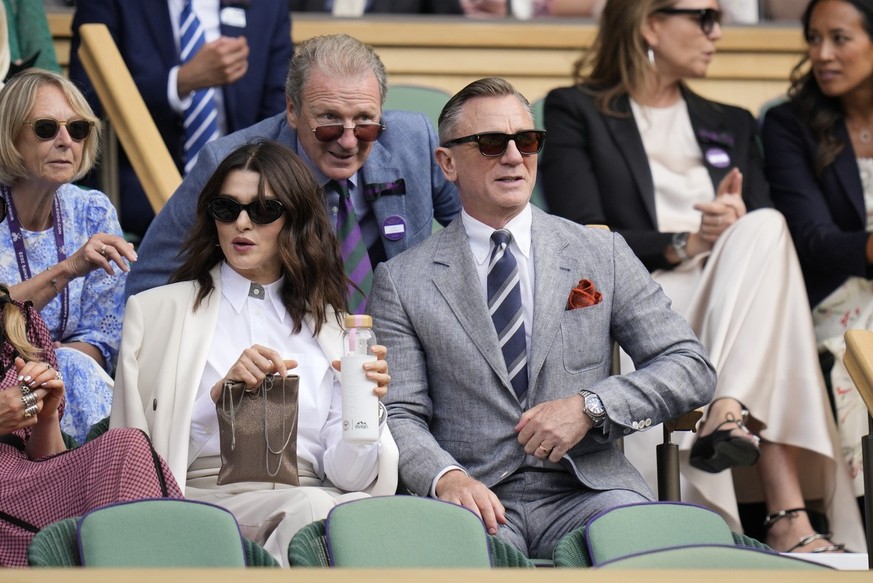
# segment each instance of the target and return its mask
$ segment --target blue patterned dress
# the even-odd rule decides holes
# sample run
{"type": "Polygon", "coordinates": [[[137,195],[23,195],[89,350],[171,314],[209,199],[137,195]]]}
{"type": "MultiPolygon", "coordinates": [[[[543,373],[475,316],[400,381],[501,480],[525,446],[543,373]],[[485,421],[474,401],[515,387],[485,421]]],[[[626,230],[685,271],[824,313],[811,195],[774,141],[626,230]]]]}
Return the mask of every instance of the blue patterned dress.
{"type": "MultiPolygon", "coordinates": [[[[55,297],[40,313],[48,325],[54,342],[85,342],[98,348],[102,354],[108,370],[112,370],[120,344],[126,274],[116,268],[116,275],[111,276],[101,269],[96,269],[84,277],[73,280],[67,286],[69,297],[69,314],[65,330],[61,330],[61,300],[55,297]]],[[[70,348],[58,348],[56,352],[60,370],[66,384],[66,409],[60,425],[64,431],[83,443],[90,426],[110,413],[113,379],[93,358],[78,350],[70,348]]],[[[84,190],[66,183],[57,190],[64,229],[66,256],[70,257],[95,233],[122,234],[115,209],[104,193],[84,190]]],[[[22,230],[27,257],[32,274],[38,274],[58,263],[57,248],[52,229],[44,231],[22,230]]],[[[0,223],[0,281],[12,285],[22,281],[14,254],[8,220],[0,223]]]]}

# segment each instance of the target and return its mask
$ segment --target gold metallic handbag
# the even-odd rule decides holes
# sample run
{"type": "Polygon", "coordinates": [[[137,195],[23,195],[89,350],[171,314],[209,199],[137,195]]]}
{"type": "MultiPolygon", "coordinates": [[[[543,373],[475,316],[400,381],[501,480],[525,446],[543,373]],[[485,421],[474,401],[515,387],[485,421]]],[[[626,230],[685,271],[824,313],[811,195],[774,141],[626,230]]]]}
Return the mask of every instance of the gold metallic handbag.
{"type": "Polygon", "coordinates": [[[284,377],[269,375],[255,390],[247,391],[243,382],[225,382],[216,405],[219,426],[221,465],[217,480],[218,485],[240,482],[271,482],[299,486],[296,451],[299,377],[294,375],[284,377]]]}

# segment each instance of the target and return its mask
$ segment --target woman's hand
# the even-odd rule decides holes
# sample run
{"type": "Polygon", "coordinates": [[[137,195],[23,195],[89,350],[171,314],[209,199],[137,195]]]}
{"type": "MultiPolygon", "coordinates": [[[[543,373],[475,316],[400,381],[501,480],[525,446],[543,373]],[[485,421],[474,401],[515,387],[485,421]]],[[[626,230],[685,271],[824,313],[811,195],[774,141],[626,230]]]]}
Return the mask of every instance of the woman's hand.
{"type": "Polygon", "coordinates": [[[743,178],[738,168],[733,168],[720,182],[715,199],[711,202],[695,204],[693,208],[701,212],[701,219],[698,234],[701,239],[711,245],[715,243],[721,235],[734,223],[746,214],[746,208],[742,198],[742,184],[743,178]]]}
{"type": "Polygon", "coordinates": [[[40,422],[58,423],[57,412],[64,394],[64,384],[58,372],[47,363],[36,361],[26,362],[18,356],[14,362],[19,378],[19,384],[27,386],[35,399],[36,413],[25,417],[26,404],[23,391],[17,386],[0,392],[0,435],[9,433],[24,428],[36,426],[40,422]]]}
{"type": "Polygon", "coordinates": [[[226,382],[244,382],[247,391],[251,391],[258,387],[268,375],[276,373],[283,377],[287,376],[289,370],[297,367],[297,362],[293,360],[283,360],[279,353],[269,348],[258,345],[254,345],[245,350],[223,378],[216,383],[211,390],[211,397],[215,403],[220,396],[222,388],[226,382]]]}
{"type": "MultiPolygon", "coordinates": [[[[385,357],[387,354],[387,348],[382,345],[372,345],[371,352],[376,356],[377,360],[364,363],[363,367],[366,372],[366,376],[369,380],[377,382],[377,386],[373,392],[380,399],[387,395],[388,391],[388,386],[392,380],[388,372],[388,366],[385,357]]],[[[331,363],[337,371],[341,371],[341,361],[335,360],[331,363]]]]}
{"type": "Polygon", "coordinates": [[[138,260],[133,244],[126,241],[120,236],[104,233],[98,233],[90,237],[87,242],[70,257],[65,260],[68,275],[71,280],[84,276],[100,267],[110,275],[114,274],[112,263],[116,264],[122,271],[126,272],[130,270],[129,263],[138,260]]]}

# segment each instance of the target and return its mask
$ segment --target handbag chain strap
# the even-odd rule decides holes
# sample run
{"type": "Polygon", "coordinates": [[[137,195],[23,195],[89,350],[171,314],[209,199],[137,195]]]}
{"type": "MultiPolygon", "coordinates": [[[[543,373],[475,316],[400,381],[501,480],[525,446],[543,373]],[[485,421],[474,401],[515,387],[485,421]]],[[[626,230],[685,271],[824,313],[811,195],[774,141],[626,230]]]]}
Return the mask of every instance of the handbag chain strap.
{"type": "MultiPolygon", "coordinates": [[[[291,440],[294,427],[287,431],[287,436],[280,450],[274,450],[270,445],[269,433],[266,421],[267,419],[267,392],[273,389],[274,380],[275,376],[271,375],[266,377],[260,388],[263,393],[265,423],[264,424],[264,435],[267,448],[265,454],[266,471],[269,476],[274,477],[278,474],[281,467],[281,456],[287,448],[291,440]],[[278,458],[275,471],[270,469],[270,455],[271,453],[279,457],[278,458]]],[[[285,434],[287,417],[284,413],[287,409],[286,394],[285,384],[282,381],[282,407],[283,411],[280,436],[285,434]]]]}
{"type": "Polygon", "coordinates": [[[234,404],[231,390],[235,382],[233,381],[225,380],[222,392],[222,408],[225,412],[229,410],[230,415],[232,439],[231,440],[231,451],[235,450],[235,412],[241,403],[245,395],[245,388],[241,393],[239,403],[234,404]],[[227,404],[228,396],[229,394],[229,408],[227,404]]]}

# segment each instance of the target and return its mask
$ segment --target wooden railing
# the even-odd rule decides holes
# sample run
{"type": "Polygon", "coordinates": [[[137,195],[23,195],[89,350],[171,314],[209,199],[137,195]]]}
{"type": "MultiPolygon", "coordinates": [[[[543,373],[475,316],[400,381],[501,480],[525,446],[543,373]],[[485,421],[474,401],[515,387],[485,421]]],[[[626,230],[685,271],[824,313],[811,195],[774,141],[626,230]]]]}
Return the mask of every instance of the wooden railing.
{"type": "Polygon", "coordinates": [[[169,198],[181,182],[181,177],[121,56],[106,26],[101,24],[89,24],[81,27],[80,58],[119,140],[123,146],[153,208],[157,212],[169,198]]]}
{"type": "MultiPolygon", "coordinates": [[[[322,15],[294,13],[292,17],[294,40],[298,42],[316,35],[345,32],[375,47],[387,67],[391,83],[408,83],[437,87],[453,93],[475,78],[498,74],[511,81],[532,101],[542,98],[551,88],[570,84],[572,65],[583,48],[590,46],[596,32],[596,24],[582,19],[552,19],[527,22],[420,16],[384,16],[359,19],[337,19],[322,15]]],[[[789,73],[802,54],[804,45],[799,25],[770,25],[749,27],[727,26],[707,78],[690,82],[693,88],[709,98],[743,106],[755,113],[768,101],[785,93],[789,73]]],[[[68,63],[71,12],[49,12],[49,19],[61,64],[68,63]]]]}

